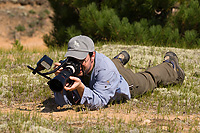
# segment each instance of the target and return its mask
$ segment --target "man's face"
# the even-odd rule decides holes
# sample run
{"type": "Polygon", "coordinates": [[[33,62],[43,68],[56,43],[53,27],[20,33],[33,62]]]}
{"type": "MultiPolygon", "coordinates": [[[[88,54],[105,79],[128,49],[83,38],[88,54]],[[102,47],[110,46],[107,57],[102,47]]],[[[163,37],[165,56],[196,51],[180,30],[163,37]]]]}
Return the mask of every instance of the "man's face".
{"type": "Polygon", "coordinates": [[[83,70],[85,74],[87,74],[92,70],[91,59],[89,55],[90,54],[88,54],[85,59],[81,60],[77,60],[79,61],[80,64],[81,62],[82,68],[80,65],[80,73],[76,76],[83,76],[83,70]]]}

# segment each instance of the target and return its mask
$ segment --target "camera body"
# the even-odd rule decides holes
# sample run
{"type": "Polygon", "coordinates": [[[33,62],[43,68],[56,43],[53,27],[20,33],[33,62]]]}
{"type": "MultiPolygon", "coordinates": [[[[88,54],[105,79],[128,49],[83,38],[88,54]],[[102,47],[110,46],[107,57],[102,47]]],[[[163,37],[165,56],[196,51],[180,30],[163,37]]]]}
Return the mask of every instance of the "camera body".
{"type": "Polygon", "coordinates": [[[35,74],[37,73],[42,76],[50,80],[47,82],[51,90],[55,92],[59,92],[63,90],[65,85],[66,85],[68,82],[70,86],[71,85],[73,84],[73,81],[68,78],[71,76],[76,76],[80,73],[80,69],[81,65],[75,58],[69,57],[62,61],[60,61],[61,65],[56,68],[56,69],[49,72],[43,73],[40,72],[41,70],[48,69],[52,66],[53,60],[46,55],[44,55],[37,63],[37,67],[35,69],[29,66],[26,66],[30,69],[34,71],[31,73],[35,74]],[[46,75],[49,75],[53,73],[54,73],[62,67],[64,69],[56,76],[52,79],[46,75]]]}
{"type": "Polygon", "coordinates": [[[76,59],[72,58],[68,58],[68,60],[67,61],[63,60],[65,61],[60,61],[62,68],[63,66],[63,70],[56,76],[48,82],[48,84],[51,90],[55,92],[59,92],[62,91],[62,90],[67,83],[69,83],[69,85],[72,85],[73,83],[73,81],[68,78],[71,76],[75,76],[80,73],[80,65],[81,65],[76,59]],[[63,64],[65,65],[62,66],[62,64],[63,64]]]}

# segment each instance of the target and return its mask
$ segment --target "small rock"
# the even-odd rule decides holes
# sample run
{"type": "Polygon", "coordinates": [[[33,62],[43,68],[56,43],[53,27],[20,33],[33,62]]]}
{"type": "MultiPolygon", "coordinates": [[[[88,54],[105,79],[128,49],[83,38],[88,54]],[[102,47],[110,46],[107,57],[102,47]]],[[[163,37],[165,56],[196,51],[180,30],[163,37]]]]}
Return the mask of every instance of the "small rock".
{"type": "Polygon", "coordinates": [[[147,120],[144,120],[143,124],[149,124],[151,121],[149,119],[145,119],[147,120]]]}

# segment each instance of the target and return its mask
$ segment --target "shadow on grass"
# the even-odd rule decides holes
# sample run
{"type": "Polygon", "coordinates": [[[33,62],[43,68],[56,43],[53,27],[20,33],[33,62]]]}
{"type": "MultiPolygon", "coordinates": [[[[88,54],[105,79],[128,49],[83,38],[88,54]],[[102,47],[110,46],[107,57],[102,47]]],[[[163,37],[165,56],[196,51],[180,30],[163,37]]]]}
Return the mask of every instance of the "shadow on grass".
{"type": "Polygon", "coordinates": [[[46,113],[57,112],[70,110],[72,110],[74,109],[70,106],[69,106],[65,107],[67,106],[62,107],[58,106],[55,102],[55,99],[53,98],[49,98],[42,102],[42,105],[37,106],[39,107],[42,108],[45,108],[40,111],[46,113]]]}

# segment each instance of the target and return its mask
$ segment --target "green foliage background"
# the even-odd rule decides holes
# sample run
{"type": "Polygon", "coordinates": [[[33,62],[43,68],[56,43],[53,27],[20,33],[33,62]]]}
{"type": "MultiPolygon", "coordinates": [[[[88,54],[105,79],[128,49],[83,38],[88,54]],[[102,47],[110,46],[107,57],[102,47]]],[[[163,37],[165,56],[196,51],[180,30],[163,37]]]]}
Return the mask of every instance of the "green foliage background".
{"type": "Polygon", "coordinates": [[[200,13],[199,0],[167,0],[163,1],[157,0],[108,0],[110,1],[102,0],[49,0],[50,3],[54,11],[54,15],[52,19],[54,25],[54,29],[49,34],[44,36],[44,42],[49,46],[57,46],[59,47],[65,45],[71,37],[82,34],[91,37],[95,41],[122,41],[126,43],[130,43],[134,41],[139,44],[149,45],[166,46],[180,47],[189,48],[200,48],[200,38],[199,40],[200,32],[200,13]],[[178,11],[173,12],[174,8],[178,11]]]}

